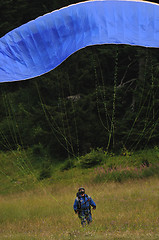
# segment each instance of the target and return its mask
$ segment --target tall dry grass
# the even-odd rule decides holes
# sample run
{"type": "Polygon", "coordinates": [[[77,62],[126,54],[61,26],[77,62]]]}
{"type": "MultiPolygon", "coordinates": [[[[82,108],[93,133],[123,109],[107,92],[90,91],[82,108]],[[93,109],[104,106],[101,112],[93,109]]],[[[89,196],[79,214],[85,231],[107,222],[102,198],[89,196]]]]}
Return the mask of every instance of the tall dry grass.
{"type": "Polygon", "coordinates": [[[60,184],[53,185],[48,188],[40,189],[28,192],[1,197],[0,198],[0,240],[25,240],[76,239],[126,239],[141,239],[145,240],[154,239],[159,239],[159,179],[155,178],[150,178],[152,179],[139,180],[122,183],[109,183],[95,184],[89,183],[85,184],[86,191],[93,198],[97,205],[96,211],[92,211],[93,215],[93,223],[89,226],[85,228],[81,227],[78,217],[74,214],[73,205],[77,188],[79,187],[76,181],[72,186],[60,184]]]}

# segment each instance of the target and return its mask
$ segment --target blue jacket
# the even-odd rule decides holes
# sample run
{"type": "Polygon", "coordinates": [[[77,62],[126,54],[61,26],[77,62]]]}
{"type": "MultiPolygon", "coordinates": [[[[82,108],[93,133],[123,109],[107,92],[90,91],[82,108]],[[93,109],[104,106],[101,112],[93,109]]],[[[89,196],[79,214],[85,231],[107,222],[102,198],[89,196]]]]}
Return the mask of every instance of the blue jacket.
{"type": "Polygon", "coordinates": [[[73,207],[74,209],[74,211],[78,211],[78,210],[82,211],[89,210],[91,206],[94,208],[96,208],[96,204],[95,203],[92,199],[91,197],[86,194],[82,197],[81,195],[80,195],[76,197],[73,207]]]}

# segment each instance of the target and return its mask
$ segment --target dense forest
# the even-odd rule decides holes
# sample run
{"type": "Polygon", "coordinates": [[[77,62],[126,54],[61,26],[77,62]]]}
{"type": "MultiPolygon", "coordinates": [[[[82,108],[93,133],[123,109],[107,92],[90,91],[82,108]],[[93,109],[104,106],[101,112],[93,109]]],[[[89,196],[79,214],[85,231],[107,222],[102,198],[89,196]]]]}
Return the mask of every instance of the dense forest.
{"type": "MultiPolygon", "coordinates": [[[[21,148],[32,148],[36,149],[40,148],[44,149],[51,158],[66,158],[69,156],[76,156],[87,153],[91,149],[102,148],[106,151],[119,152],[124,148],[133,151],[158,145],[159,134],[159,49],[144,48],[135,46],[119,45],[99,45],[85,48],[75,53],[54,70],[42,76],[30,80],[11,83],[4,83],[0,85],[0,149],[4,151],[21,148]]],[[[39,16],[73,3],[80,2],[71,0],[35,0],[31,1],[25,0],[5,0],[0,3],[1,14],[0,17],[0,35],[1,37],[11,30],[39,16]]]]}

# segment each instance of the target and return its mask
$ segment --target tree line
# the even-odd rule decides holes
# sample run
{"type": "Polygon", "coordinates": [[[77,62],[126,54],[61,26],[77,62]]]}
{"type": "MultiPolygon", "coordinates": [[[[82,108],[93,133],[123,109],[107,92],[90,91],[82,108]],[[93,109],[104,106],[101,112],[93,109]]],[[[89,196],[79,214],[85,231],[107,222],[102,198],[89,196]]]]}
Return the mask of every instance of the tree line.
{"type": "MultiPolygon", "coordinates": [[[[159,49],[154,49],[123,45],[103,45],[88,47],[77,52],[71,56],[64,62],[54,70],[42,76],[30,80],[11,83],[4,83],[0,85],[0,132],[1,136],[0,147],[3,150],[17,149],[19,146],[25,148],[40,146],[52,157],[64,158],[72,156],[76,156],[87,153],[91,149],[102,148],[107,151],[120,152],[122,148],[134,150],[157,145],[159,137],[159,110],[158,106],[159,102],[159,81],[158,77],[159,69],[159,49]]],[[[34,1],[18,0],[16,1],[8,0],[0,3],[1,12],[0,33],[2,36],[9,31],[39,16],[64,6],[80,1],[66,1],[60,0],[56,1],[44,0],[34,1]]]]}

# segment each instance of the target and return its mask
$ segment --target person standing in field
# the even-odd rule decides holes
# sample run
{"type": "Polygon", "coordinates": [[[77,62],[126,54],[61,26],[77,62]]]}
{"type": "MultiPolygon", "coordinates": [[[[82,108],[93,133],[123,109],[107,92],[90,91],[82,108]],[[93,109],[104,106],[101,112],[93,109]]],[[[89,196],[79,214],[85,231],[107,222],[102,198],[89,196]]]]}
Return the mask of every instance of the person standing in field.
{"type": "Polygon", "coordinates": [[[85,189],[82,187],[80,187],[76,195],[76,199],[75,199],[73,207],[76,214],[77,214],[81,221],[81,225],[84,226],[87,224],[85,223],[90,224],[92,221],[91,207],[93,207],[94,211],[96,209],[96,205],[92,198],[86,194],[85,193],[85,189]]]}

